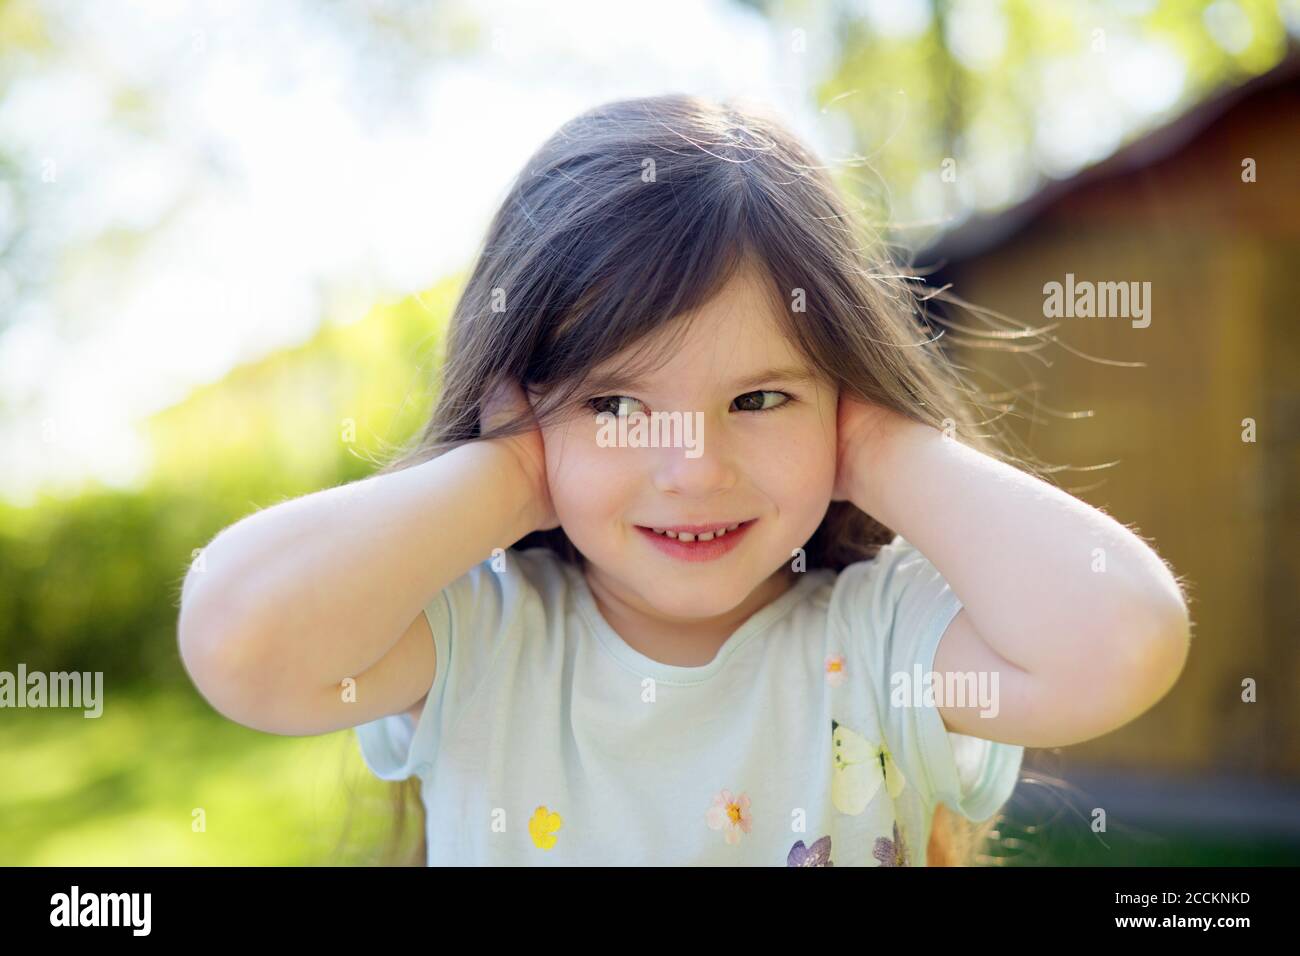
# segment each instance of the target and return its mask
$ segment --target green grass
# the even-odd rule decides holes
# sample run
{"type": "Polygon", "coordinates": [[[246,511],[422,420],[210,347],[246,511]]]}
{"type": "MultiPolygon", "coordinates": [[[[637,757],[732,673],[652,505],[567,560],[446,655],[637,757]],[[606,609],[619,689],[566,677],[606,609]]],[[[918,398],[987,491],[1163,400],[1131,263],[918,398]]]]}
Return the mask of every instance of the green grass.
{"type": "Polygon", "coordinates": [[[1022,866],[1135,866],[1146,867],[1183,866],[1300,866],[1300,847],[1295,843],[1258,837],[1246,838],[1209,832],[1185,830],[1137,831],[1081,836],[1058,829],[1045,829],[1020,852],[1007,860],[1008,864],[1022,866]]]}
{"type": "Polygon", "coordinates": [[[1051,818],[1032,820],[1023,807],[1019,812],[1012,806],[999,828],[1002,835],[1001,847],[993,852],[1008,866],[1293,866],[1300,865],[1300,842],[1294,837],[1240,834],[1210,827],[1140,825],[1112,820],[1107,833],[1092,833],[1088,818],[1069,810],[1065,793],[1051,818]]]}
{"type": "Polygon", "coordinates": [[[390,785],[373,777],[362,763],[352,730],[307,738],[275,736],[244,728],[215,713],[195,692],[107,698],[102,717],[87,720],[78,710],[6,710],[0,723],[0,750],[5,786],[0,789],[0,865],[332,865],[372,861],[388,830],[390,785]],[[347,841],[342,841],[350,801],[356,806],[347,841]],[[203,827],[198,828],[196,810],[203,811],[203,827]]]}

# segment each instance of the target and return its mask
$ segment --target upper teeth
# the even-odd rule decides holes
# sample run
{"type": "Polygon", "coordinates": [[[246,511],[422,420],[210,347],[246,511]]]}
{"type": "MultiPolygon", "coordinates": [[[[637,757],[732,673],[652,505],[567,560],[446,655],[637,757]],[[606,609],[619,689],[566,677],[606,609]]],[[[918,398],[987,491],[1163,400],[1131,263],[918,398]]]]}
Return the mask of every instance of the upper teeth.
{"type": "Polygon", "coordinates": [[[698,534],[694,534],[686,532],[677,532],[660,528],[651,528],[655,533],[667,536],[684,542],[709,541],[716,537],[720,537],[737,528],[740,523],[736,523],[717,530],[698,534]]]}

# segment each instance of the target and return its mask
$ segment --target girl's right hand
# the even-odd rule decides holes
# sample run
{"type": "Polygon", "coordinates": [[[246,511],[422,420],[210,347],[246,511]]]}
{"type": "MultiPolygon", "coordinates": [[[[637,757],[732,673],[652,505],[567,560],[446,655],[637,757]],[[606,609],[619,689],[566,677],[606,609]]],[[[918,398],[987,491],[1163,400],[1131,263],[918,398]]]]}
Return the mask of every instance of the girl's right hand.
{"type": "Polygon", "coordinates": [[[522,414],[526,414],[532,423],[532,428],[520,434],[491,439],[511,451],[519,464],[521,472],[528,481],[535,510],[535,531],[550,530],[561,526],[550,496],[545,459],[543,439],[530,405],[520,385],[512,380],[501,380],[487,391],[480,412],[480,430],[485,432],[522,414]]]}

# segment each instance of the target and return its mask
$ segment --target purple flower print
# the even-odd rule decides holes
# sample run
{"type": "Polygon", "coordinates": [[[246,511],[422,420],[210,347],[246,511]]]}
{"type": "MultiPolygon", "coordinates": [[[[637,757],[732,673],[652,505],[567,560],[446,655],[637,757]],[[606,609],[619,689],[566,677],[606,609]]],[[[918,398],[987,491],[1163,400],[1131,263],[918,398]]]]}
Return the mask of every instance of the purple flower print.
{"type": "Polygon", "coordinates": [[[907,851],[901,839],[896,820],[893,826],[893,840],[883,837],[877,837],[872,855],[879,861],[881,866],[909,866],[907,851]]]}
{"type": "Polygon", "coordinates": [[[806,847],[802,840],[797,841],[790,850],[787,859],[787,867],[833,867],[834,863],[830,860],[831,842],[831,837],[827,835],[815,841],[811,848],[806,847]]]}

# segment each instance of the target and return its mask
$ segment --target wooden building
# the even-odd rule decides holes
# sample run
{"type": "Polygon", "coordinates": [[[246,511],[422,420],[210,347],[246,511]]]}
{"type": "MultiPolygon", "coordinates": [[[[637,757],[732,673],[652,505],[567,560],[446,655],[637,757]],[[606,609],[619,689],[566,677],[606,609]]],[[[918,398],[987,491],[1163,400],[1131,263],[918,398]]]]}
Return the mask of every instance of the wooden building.
{"type": "MultiPolygon", "coordinates": [[[[917,268],[939,267],[928,281],[1031,326],[1059,321],[1056,333],[1068,347],[1109,362],[1146,363],[1140,368],[1090,361],[1053,346],[1043,352],[1053,366],[980,351],[960,351],[960,361],[1020,382],[1038,381],[1042,403],[1060,410],[1093,410],[1093,417],[1018,424],[1015,429],[1047,463],[1086,466],[1118,461],[1112,469],[1061,473],[1057,483],[1146,536],[1187,583],[1194,624],[1192,654],[1178,686],[1150,712],[1113,734],[1060,751],[1050,765],[1065,780],[1164,780],[1162,793],[1212,794],[1192,816],[1226,803],[1243,820],[1254,816],[1251,793],[1295,793],[1300,780],[1300,276],[1300,57],[1293,55],[1276,69],[1201,105],[1069,180],[1054,182],[1021,205],[995,217],[969,221],[914,257],[917,268]],[[1149,282],[1147,317],[1044,317],[1047,283],[1149,282]],[[1254,681],[1256,702],[1243,702],[1243,682],[1254,681]]],[[[1169,809],[1164,797],[1147,801],[1152,815],[1169,809]]],[[[1299,800],[1289,813],[1300,832],[1299,800]]]]}

